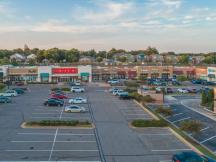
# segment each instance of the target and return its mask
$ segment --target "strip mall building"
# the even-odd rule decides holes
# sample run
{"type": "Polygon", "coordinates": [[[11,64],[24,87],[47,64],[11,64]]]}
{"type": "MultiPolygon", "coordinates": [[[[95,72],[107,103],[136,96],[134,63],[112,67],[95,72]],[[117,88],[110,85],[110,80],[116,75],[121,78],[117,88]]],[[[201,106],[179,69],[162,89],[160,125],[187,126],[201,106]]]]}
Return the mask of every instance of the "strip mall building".
{"type": "Polygon", "coordinates": [[[73,81],[78,80],[89,82],[94,81],[105,81],[114,78],[131,79],[135,79],[140,77],[151,78],[173,78],[178,76],[183,75],[189,78],[197,78],[214,81],[216,82],[216,67],[206,67],[184,66],[148,66],[144,65],[140,66],[101,66],[83,65],[63,66],[65,67],[59,66],[22,66],[16,67],[9,65],[5,66],[0,66],[0,81],[4,81],[8,80],[13,81],[42,82],[42,83],[49,82],[69,82],[73,81]]]}
{"type": "Polygon", "coordinates": [[[54,66],[49,66],[21,67],[12,67],[8,68],[8,74],[7,74],[10,81],[19,81],[38,82],[64,82],[69,82],[77,80],[88,81],[86,82],[91,82],[92,78],[92,67],[89,65],[81,65],[79,66],[66,67],[54,66]]]}

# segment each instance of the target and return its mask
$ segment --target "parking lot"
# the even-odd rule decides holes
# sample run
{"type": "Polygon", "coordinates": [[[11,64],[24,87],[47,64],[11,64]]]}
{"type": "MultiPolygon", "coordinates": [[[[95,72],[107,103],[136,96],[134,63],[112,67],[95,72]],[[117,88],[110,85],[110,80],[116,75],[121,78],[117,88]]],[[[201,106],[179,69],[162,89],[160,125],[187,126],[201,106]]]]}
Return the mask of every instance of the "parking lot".
{"type": "Polygon", "coordinates": [[[69,93],[68,97],[81,96],[88,97],[89,103],[81,105],[89,111],[85,113],[65,113],[62,107],[47,107],[42,104],[44,100],[48,97],[50,85],[29,85],[30,91],[23,95],[13,99],[13,103],[0,105],[0,116],[1,126],[0,137],[1,141],[0,150],[0,160],[3,161],[87,161],[128,162],[139,162],[146,161],[151,162],[166,161],[170,161],[172,154],[176,152],[190,149],[173,135],[168,129],[151,128],[145,129],[131,129],[128,122],[137,119],[152,119],[150,116],[131,100],[120,100],[116,97],[112,95],[103,88],[95,84],[92,84],[86,87],[87,93],[75,94],[69,93]],[[93,129],[81,128],[71,129],[55,128],[49,129],[41,128],[35,129],[21,128],[20,126],[24,121],[39,120],[43,119],[62,120],[71,120],[75,119],[92,121],[95,126],[93,129]]]}
{"type": "MultiPolygon", "coordinates": [[[[183,121],[190,120],[197,120],[202,122],[203,127],[199,133],[197,134],[189,134],[189,135],[202,144],[212,151],[216,153],[216,129],[215,131],[216,125],[216,121],[209,118],[197,112],[190,109],[181,103],[187,99],[191,99],[190,100],[194,99],[196,100],[200,98],[197,96],[190,96],[192,97],[184,96],[174,96],[173,99],[177,100],[174,102],[171,101],[166,103],[173,111],[173,115],[166,118],[169,120],[169,121],[179,127],[181,122],[183,121]]],[[[154,108],[156,107],[151,107],[154,108]]]]}

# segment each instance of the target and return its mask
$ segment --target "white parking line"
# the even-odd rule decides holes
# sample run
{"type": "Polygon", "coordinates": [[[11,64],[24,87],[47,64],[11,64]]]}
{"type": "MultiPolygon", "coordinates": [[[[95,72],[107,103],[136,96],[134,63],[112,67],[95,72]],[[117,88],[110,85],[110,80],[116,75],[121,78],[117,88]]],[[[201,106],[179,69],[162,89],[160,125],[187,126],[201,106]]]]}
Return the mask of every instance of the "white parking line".
{"type": "Polygon", "coordinates": [[[172,160],[161,160],[158,162],[172,162],[172,160]]]}
{"type": "Polygon", "coordinates": [[[199,131],[204,131],[210,128],[211,127],[206,127],[202,129],[199,131]]]}
{"type": "MultiPolygon", "coordinates": [[[[76,117],[70,116],[72,117],[60,117],[63,118],[68,118],[82,120],[87,120],[90,118],[88,117],[82,117],[78,118],[80,117],[76,117]]],[[[49,118],[47,119],[52,118],[60,118],[58,116],[54,117],[51,117],[47,116],[43,117],[35,116],[37,117],[32,116],[31,118],[47,118],[45,119],[49,118]]]]}
{"type": "Polygon", "coordinates": [[[50,153],[49,158],[49,162],[51,160],[54,148],[56,140],[56,138],[58,133],[58,129],[57,127],[55,134],[52,147],[50,153]]]}
{"type": "MultiPolygon", "coordinates": [[[[13,143],[50,143],[54,141],[52,141],[10,141],[13,143]]],[[[97,141],[55,141],[55,143],[94,143],[97,141]]]]}
{"type": "Polygon", "coordinates": [[[34,109],[34,111],[49,112],[60,112],[62,110],[54,110],[42,109],[34,109]]]}
{"type": "Polygon", "coordinates": [[[146,136],[144,135],[149,136],[161,136],[174,135],[170,133],[165,133],[163,134],[141,134],[142,136],[146,136]]]}
{"type": "Polygon", "coordinates": [[[193,149],[168,149],[166,150],[150,150],[153,152],[166,152],[171,151],[169,152],[182,151],[188,151],[193,149]]]}
{"type": "Polygon", "coordinates": [[[147,114],[129,114],[125,113],[125,115],[132,116],[150,116],[147,114]]]}
{"type": "Polygon", "coordinates": [[[199,143],[203,143],[208,141],[216,137],[216,136],[213,136],[209,138],[205,140],[204,140],[201,142],[199,143]]]}
{"type": "MultiPolygon", "coordinates": [[[[68,152],[66,151],[71,152],[98,152],[98,150],[53,150],[53,152],[68,152]]],[[[13,152],[49,152],[52,150],[6,150],[4,151],[13,152]]]]}
{"type": "Polygon", "coordinates": [[[60,113],[31,113],[34,115],[39,115],[48,114],[46,115],[50,114],[53,114],[58,115],[60,113]]]}
{"type": "Polygon", "coordinates": [[[174,123],[185,120],[192,118],[190,117],[185,117],[187,118],[184,118],[174,121],[171,122],[174,123]]]}
{"type": "Polygon", "coordinates": [[[178,114],[174,114],[173,117],[176,116],[184,114],[182,113],[176,113],[178,114]]]}
{"type": "MultiPolygon", "coordinates": [[[[58,136],[62,135],[73,136],[94,136],[94,134],[81,134],[67,133],[58,133],[58,136]]],[[[25,135],[55,135],[55,133],[18,133],[16,134],[25,135]]]]}

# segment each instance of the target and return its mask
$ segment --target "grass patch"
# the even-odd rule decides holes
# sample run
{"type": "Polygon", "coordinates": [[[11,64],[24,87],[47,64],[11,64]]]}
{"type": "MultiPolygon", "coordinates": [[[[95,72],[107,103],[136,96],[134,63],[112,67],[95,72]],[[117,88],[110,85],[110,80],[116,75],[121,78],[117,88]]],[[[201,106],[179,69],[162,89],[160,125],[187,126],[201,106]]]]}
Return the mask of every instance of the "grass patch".
{"type": "Polygon", "coordinates": [[[0,92],[3,92],[5,90],[6,86],[5,84],[1,83],[0,84],[0,92]]]}
{"type": "Polygon", "coordinates": [[[51,91],[67,91],[67,92],[71,90],[69,87],[64,87],[60,88],[54,87],[56,88],[52,88],[51,91]]]}
{"type": "Polygon", "coordinates": [[[132,121],[132,123],[131,124],[135,127],[167,127],[168,125],[165,121],[161,120],[144,120],[141,119],[137,120],[132,121]]]}
{"type": "Polygon", "coordinates": [[[71,120],[42,120],[40,121],[32,121],[26,122],[26,124],[24,125],[29,126],[91,126],[91,123],[89,121],[85,121],[71,120]]]}
{"type": "Polygon", "coordinates": [[[160,114],[163,114],[165,116],[169,116],[173,114],[173,113],[172,109],[168,108],[165,108],[161,106],[160,107],[156,109],[156,112],[160,114]]]}

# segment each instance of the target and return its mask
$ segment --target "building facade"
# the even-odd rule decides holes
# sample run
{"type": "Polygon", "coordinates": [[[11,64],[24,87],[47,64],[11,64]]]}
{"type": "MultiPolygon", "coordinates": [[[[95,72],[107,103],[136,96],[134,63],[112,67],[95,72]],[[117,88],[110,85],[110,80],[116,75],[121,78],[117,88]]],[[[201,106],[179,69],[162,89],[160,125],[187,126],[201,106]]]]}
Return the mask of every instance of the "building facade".
{"type": "Polygon", "coordinates": [[[216,82],[216,67],[208,67],[207,70],[208,81],[216,82]]]}
{"type": "Polygon", "coordinates": [[[91,82],[91,80],[92,72],[91,74],[92,69],[91,65],[81,65],[79,66],[66,67],[54,66],[47,66],[27,67],[12,67],[8,68],[8,76],[10,81],[14,82],[18,81],[35,82],[40,82],[44,83],[49,82],[70,82],[78,80],[81,80],[87,82],[91,82]]]}
{"type": "Polygon", "coordinates": [[[138,77],[148,78],[148,79],[152,78],[150,79],[161,78],[166,79],[174,77],[173,76],[173,66],[136,66],[137,74],[138,77]]]}

